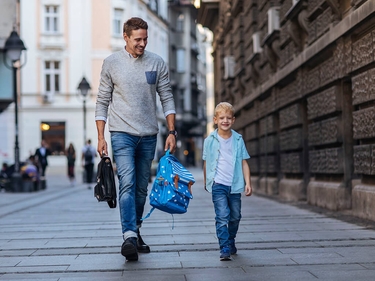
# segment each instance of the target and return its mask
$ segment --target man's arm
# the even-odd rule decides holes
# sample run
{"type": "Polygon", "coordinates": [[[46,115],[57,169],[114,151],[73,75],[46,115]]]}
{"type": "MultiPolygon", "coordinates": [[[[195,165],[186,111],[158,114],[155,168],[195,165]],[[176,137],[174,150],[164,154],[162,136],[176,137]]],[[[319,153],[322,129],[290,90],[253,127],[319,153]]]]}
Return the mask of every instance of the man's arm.
{"type": "Polygon", "coordinates": [[[108,109],[110,102],[112,99],[112,95],[114,87],[110,71],[111,62],[106,59],[103,62],[103,64],[100,76],[100,81],[96,104],[95,116],[98,138],[97,153],[98,151],[100,158],[103,154],[108,155],[107,143],[105,139],[104,132],[105,126],[107,121],[108,109]]]}
{"type": "MultiPolygon", "coordinates": [[[[175,105],[171,88],[168,71],[168,68],[165,62],[161,58],[160,60],[159,79],[157,83],[157,92],[160,98],[161,103],[164,113],[166,117],[167,125],[169,131],[175,131],[175,117],[176,113],[175,109],[175,105]]],[[[165,150],[166,152],[169,148],[172,154],[176,149],[176,138],[173,134],[168,134],[165,145],[165,150]]]]}
{"type": "Polygon", "coordinates": [[[98,142],[97,151],[101,157],[103,154],[108,155],[108,152],[107,143],[105,139],[104,132],[106,122],[102,120],[96,120],[96,124],[98,137],[98,142]]]}
{"type": "MultiPolygon", "coordinates": [[[[176,149],[176,138],[174,135],[170,134],[168,134],[165,145],[165,150],[166,152],[169,148],[171,150],[169,151],[173,154],[176,149]]],[[[170,131],[174,131],[175,129],[175,114],[168,114],[166,118],[168,130],[170,131]]]]}

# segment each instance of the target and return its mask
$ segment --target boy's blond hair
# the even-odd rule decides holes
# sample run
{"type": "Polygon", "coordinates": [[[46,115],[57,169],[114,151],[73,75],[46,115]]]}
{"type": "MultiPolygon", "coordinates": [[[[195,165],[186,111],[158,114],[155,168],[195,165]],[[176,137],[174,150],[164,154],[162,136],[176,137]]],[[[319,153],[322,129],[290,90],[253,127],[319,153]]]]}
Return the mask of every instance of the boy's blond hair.
{"type": "Polygon", "coordinates": [[[230,103],[226,102],[220,102],[215,108],[214,112],[214,116],[217,116],[218,113],[223,111],[226,112],[230,112],[234,117],[234,109],[232,105],[230,103]]]}

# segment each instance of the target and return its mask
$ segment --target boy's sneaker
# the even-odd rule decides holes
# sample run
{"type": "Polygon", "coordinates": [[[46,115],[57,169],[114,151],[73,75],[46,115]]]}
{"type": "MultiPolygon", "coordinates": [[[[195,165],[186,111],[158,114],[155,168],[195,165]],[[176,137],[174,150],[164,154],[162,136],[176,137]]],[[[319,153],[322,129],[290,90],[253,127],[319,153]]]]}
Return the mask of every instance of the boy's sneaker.
{"type": "Polygon", "coordinates": [[[138,259],[137,242],[137,238],[133,237],[131,237],[127,239],[123,243],[121,249],[121,254],[129,261],[137,261],[138,259]]]}
{"type": "Polygon", "coordinates": [[[220,260],[222,261],[231,260],[230,253],[230,251],[229,247],[225,246],[221,249],[220,254],[220,260]]]}
{"type": "Polygon", "coordinates": [[[233,255],[237,253],[237,249],[235,245],[235,241],[234,240],[230,240],[230,254],[233,255]]]}

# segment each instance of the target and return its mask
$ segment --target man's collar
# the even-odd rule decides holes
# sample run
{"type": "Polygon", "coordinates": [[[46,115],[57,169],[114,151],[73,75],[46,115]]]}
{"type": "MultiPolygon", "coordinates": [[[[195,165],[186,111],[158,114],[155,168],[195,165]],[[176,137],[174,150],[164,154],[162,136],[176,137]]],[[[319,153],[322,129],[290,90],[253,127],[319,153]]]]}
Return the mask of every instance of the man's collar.
{"type": "Polygon", "coordinates": [[[133,59],[139,58],[139,56],[135,57],[132,56],[126,49],[126,44],[124,48],[124,49],[127,54],[128,54],[129,58],[135,58],[133,59]]]}

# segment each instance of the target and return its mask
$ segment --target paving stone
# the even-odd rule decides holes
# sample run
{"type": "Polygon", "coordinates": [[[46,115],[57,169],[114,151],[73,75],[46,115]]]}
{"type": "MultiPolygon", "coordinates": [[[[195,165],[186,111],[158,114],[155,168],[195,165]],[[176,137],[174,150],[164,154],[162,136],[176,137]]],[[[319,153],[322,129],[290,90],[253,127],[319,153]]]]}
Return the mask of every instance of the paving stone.
{"type": "MultiPolygon", "coordinates": [[[[120,251],[122,239],[118,208],[110,210],[105,202],[98,203],[93,196],[93,191],[79,184],[75,187],[76,195],[61,182],[66,181],[66,177],[52,176],[48,179],[49,185],[48,190],[27,194],[5,194],[0,197],[0,280],[67,280],[72,281],[95,280],[141,280],[183,281],[226,280],[244,281],[255,280],[267,281],[352,280],[375,280],[370,278],[375,275],[375,231],[360,225],[346,222],[291,205],[282,203],[259,196],[242,197],[242,218],[236,241],[238,252],[229,262],[219,261],[219,248],[215,228],[214,213],[211,197],[201,187],[203,183],[202,169],[193,169],[197,182],[193,187],[194,197],[186,214],[172,216],[156,210],[143,224],[141,230],[142,237],[150,245],[152,252],[148,254],[139,254],[139,262],[126,262],[120,251]]],[[[147,202],[145,212],[151,209],[147,202]]]]}

